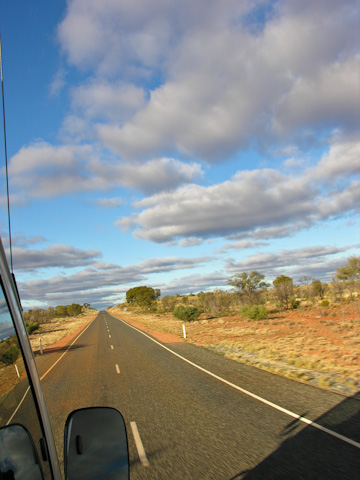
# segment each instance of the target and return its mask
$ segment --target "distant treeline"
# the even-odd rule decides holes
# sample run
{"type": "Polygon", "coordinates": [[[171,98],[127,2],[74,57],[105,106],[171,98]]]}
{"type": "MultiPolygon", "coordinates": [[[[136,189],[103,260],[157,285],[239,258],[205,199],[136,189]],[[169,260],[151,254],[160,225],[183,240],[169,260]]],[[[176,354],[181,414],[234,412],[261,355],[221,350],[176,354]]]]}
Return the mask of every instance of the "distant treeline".
{"type": "Polygon", "coordinates": [[[203,313],[216,316],[234,313],[240,310],[244,315],[258,319],[267,315],[268,311],[265,306],[269,307],[273,306],[278,309],[296,309],[302,305],[319,303],[324,307],[334,302],[357,298],[360,290],[360,257],[352,257],[348,259],[348,264],[338,269],[329,284],[305,275],[300,279],[297,285],[291,277],[283,275],[278,276],[271,284],[265,281],[265,276],[258,271],[244,272],[230,277],[226,283],[235,289],[231,291],[216,290],[211,292],[200,292],[196,294],[183,295],[175,294],[174,296],[166,295],[159,300],[160,291],[146,286],[132,288],[126,293],[127,305],[147,311],[162,313],[172,313],[176,318],[185,317],[192,319],[203,313]]]}
{"type": "Polygon", "coordinates": [[[75,304],[67,305],[61,305],[54,307],[49,307],[45,310],[36,308],[37,309],[32,309],[27,312],[23,313],[26,324],[35,323],[41,324],[50,322],[52,319],[57,318],[74,317],[79,315],[83,313],[84,309],[89,308],[90,304],[85,303],[84,305],[75,304]]]}

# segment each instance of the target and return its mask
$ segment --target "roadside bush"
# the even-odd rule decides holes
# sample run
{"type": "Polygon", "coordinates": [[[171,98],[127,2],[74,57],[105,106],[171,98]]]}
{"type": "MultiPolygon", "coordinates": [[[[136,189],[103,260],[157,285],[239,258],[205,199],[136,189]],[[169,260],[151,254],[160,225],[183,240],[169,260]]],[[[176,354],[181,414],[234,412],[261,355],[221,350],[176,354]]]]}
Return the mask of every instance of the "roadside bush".
{"type": "Polygon", "coordinates": [[[245,305],[241,310],[242,315],[252,320],[262,320],[268,317],[268,310],[262,305],[255,305],[251,307],[247,305],[245,305]]]}
{"type": "Polygon", "coordinates": [[[193,321],[197,320],[200,314],[200,312],[197,308],[192,306],[188,306],[178,305],[173,311],[172,313],[174,317],[180,320],[185,321],[193,321]]]}
{"type": "Polygon", "coordinates": [[[294,297],[290,299],[290,304],[292,309],[296,309],[300,307],[301,301],[296,299],[296,297],[295,299],[294,297]]]}
{"type": "Polygon", "coordinates": [[[328,307],[330,304],[331,303],[327,300],[322,300],[320,304],[321,307],[328,307]]]}
{"type": "Polygon", "coordinates": [[[14,363],[17,359],[19,355],[20,351],[19,348],[14,345],[13,345],[3,353],[0,358],[0,361],[6,365],[10,365],[14,363]]]}
{"type": "Polygon", "coordinates": [[[33,333],[35,331],[39,329],[40,327],[39,323],[26,323],[26,328],[29,335],[33,333]]]}

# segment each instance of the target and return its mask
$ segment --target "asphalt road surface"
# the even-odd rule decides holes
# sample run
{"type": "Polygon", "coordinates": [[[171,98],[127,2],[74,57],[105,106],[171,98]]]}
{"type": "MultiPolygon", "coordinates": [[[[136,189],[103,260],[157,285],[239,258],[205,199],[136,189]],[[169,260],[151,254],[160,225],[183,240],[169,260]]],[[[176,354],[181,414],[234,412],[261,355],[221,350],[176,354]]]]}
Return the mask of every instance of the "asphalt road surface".
{"type": "Polygon", "coordinates": [[[244,365],[188,343],[162,344],[105,312],[101,312],[64,355],[66,350],[38,357],[38,365],[60,455],[62,455],[63,430],[67,415],[74,409],[90,406],[110,406],[118,409],[123,414],[128,432],[131,480],[145,479],[196,480],[311,479],[342,480],[359,478],[360,466],[360,396],[348,398],[293,381],[244,365]],[[142,442],[135,440],[136,429],[142,442]],[[56,360],[58,364],[49,370],[56,360]]]}

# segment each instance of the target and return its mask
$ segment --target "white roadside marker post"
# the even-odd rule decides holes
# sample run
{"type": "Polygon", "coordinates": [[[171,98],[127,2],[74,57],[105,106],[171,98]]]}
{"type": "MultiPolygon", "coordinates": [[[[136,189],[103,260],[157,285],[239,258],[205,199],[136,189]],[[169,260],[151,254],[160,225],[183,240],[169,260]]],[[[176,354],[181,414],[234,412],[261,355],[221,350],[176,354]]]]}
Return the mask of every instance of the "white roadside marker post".
{"type": "Polygon", "coordinates": [[[183,336],[186,340],[186,333],[185,324],[183,324],[183,336]]]}
{"type": "Polygon", "coordinates": [[[40,337],[39,341],[40,349],[41,356],[43,353],[42,346],[42,342],[40,337]]]}
{"type": "Polygon", "coordinates": [[[18,377],[20,377],[20,374],[17,366],[15,363],[15,367],[16,371],[18,377]]]}

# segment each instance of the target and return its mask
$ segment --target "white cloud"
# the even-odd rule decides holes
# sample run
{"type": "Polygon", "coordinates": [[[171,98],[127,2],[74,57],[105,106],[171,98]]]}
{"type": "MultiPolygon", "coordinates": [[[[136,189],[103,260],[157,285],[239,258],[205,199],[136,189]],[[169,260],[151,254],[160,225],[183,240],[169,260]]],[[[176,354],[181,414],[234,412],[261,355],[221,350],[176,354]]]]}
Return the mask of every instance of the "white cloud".
{"type": "Polygon", "coordinates": [[[73,143],[77,144],[83,141],[88,140],[93,138],[93,130],[88,121],[78,115],[72,114],[68,114],[64,119],[61,127],[59,133],[59,138],[65,143],[73,143]]]}
{"type": "Polygon", "coordinates": [[[138,105],[137,113],[125,123],[118,121],[98,127],[99,140],[125,158],[147,158],[176,148],[180,154],[200,157],[208,161],[223,161],[228,155],[248,147],[253,137],[261,146],[271,139],[288,143],[303,136],[306,141],[318,141],[319,134],[324,128],[357,129],[360,122],[356,99],[359,95],[358,78],[357,30],[359,17],[356,1],[333,2],[330,9],[326,2],[302,2],[301,8],[290,2],[278,2],[262,27],[254,31],[245,24],[255,3],[216,0],[209,2],[172,2],[164,4],[162,0],[152,2],[151,7],[142,2],[107,2],[107,10],[91,2],[77,0],[70,3],[68,14],[60,28],[62,43],[71,61],[78,65],[90,64],[104,73],[110,66],[117,71],[126,64],[128,70],[120,76],[129,79],[129,69],[139,68],[142,78],[164,77],[164,81],[149,90],[149,100],[144,106],[138,105]],[[95,49],[90,38],[88,45],[78,39],[79,33],[76,27],[82,21],[96,30],[97,45],[95,49]]]}
{"type": "Polygon", "coordinates": [[[236,21],[241,11],[248,10],[247,1],[240,5],[236,0],[227,0],[228,10],[218,1],[200,0],[196,2],[185,0],[181,2],[170,2],[162,0],[153,0],[150,5],[147,0],[105,0],[100,3],[95,0],[72,0],[68,2],[66,15],[58,30],[60,43],[70,63],[84,69],[96,69],[98,73],[111,74],[120,70],[133,75],[138,69],[143,73],[150,68],[155,68],[170,58],[172,54],[171,47],[173,47],[193,30],[217,25],[229,17],[236,21]]]}
{"type": "Polygon", "coordinates": [[[58,170],[74,169],[79,163],[80,159],[88,157],[92,154],[92,148],[89,146],[76,146],[72,145],[64,146],[53,146],[44,142],[40,142],[20,149],[11,159],[9,167],[9,175],[22,175],[37,169],[60,169],[58,170]]]}
{"type": "Polygon", "coordinates": [[[161,193],[137,203],[135,207],[144,209],[139,213],[134,215],[131,220],[139,227],[136,232],[136,236],[157,242],[164,242],[171,241],[180,237],[207,237],[228,235],[244,232],[248,232],[260,225],[264,227],[296,221],[301,219],[312,211],[314,191],[301,180],[291,179],[271,169],[238,172],[234,178],[221,184],[209,187],[203,187],[195,185],[186,186],[170,193],[161,193]]]}
{"type": "Polygon", "coordinates": [[[14,268],[18,271],[33,271],[44,268],[54,267],[71,268],[81,266],[89,265],[93,263],[95,258],[100,257],[101,253],[96,250],[83,250],[64,245],[54,245],[44,249],[36,250],[31,250],[14,246],[13,250],[14,268]]]}
{"type": "Polygon", "coordinates": [[[355,57],[324,66],[307,77],[301,77],[295,80],[291,89],[280,101],[274,121],[274,127],[283,137],[300,127],[308,129],[318,126],[335,126],[339,123],[349,131],[358,129],[360,124],[360,113],[358,107],[360,100],[359,78],[360,54],[355,57]]]}
{"type": "Polygon", "coordinates": [[[9,169],[12,184],[16,186],[19,192],[30,197],[52,197],[80,192],[97,192],[121,186],[138,189],[147,193],[172,189],[182,184],[190,182],[203,173],[200,165],[196,163],[188,164],[172,158],[155,158],[143,163],[127,163],[116,160],[111,161],[100,159],[100,154],[92,145],[73,145],[53,146],[44,142],[39,143],[23,148],[11,158],[9,169]]]}
{"type": "MultiPolygon", "coordinates": [[[[146,282],[146,275],[195,268],[204,263],[212,260],[208,257],[186,259],[175,257],[148,259],[138,264],[125,267],[109,263],[88,261],[89,267],[72,275],[55,277],[45,280],[36,280],[19,283],[20,297],[26,301],[48,302],[53,305],[67,303],[71,297],[77,304],[83,299],[89,303],[104,306],[107,297],[119,295],[128,289],[134,283],[146,282]],[[118,290],[113,289],[116,285],[118,290]]],[[[83,256],[84,266],[86,263],[86,259],[91,260],[91,252],[84,251],[83,256]]],[[[65,256],[63,260],[64,266],[70,265],[72,261],[65,256]]],[[[35,257],[30,262],[29,269],[36,261],[35,257]]],[[[57,247],[55,246],[53,251],[55,255],[57,247]]],[[[49,252],[49,258],[53,257],[49,252]]],[[[55,262],[56,254],[53,260],[55,262]]]]}
{"type": "Polygon", "coordinates": [[[78,108],[84,115],[87,119],[96,118],[115,121],[119,122],[138,110],[144,106],[145,102],[145,93],[143,89],[131,84],[124,84],[122,83],[112,84],[102,79],[94,81],[88,84],[82,85],[72,90],[72,101],[74,108],[78,108]]]}
{"type": "Polygon", "coordinates": [[[111,208],[117,208],[121,206],[123,202],[123,201],[121,197],[114,197],[112,198],[106,198],[98,199],[97,202],[97,206],[100,208],[110,209],[111,208]]]}
{"type": "Polygon", "coordinates": [[[12,237],[12,245],[17,247],[24,248],[29,247],[27,246],[45,242],[46,240],[47,239],[42,236],[38,235],[32,236],[22,235],[16,234],[18,235],[12,237]]]}
{"type": "Polygon", "coordinates": [[[283,250],[278,253],[261,253],[252,255],[245,260],[238,262],[229,260],[226,268],[227,272],[232,275],[247,271],[257,270],[264,274],[270,278],[274,278],[279,275],[283,274],[291,276],[297,279],[304,275],[309,275],[314,278],[323,279],[330,282],[331,275],[335,274],[337,268],[346,264],[346,259],[336,257],[341,254],[354,247],[346,246],[341,248],[335,247],[313,246],[299,249],[287,250],[283,250]]]}
{"type": "Polygon", "coordinates": [[[182,184],[190,182],[202,175],[202,169],[198,163],[187,164],[175,159],[163,157],[149,160],[143,163],[134,162],[136,163],[114,163],[105,165],[102,162],[94,160],[89,166],[89,170],[96,176],[101,176],[107,180],[110,184],[115,182],[126,187],[140,189],[146,193],[150,193],[165,190],[170,190],[182,184]]]}
{"type": "Polygon", "coordinates": [[[309,177],[326,178],[330,180],[339,178],[340,177],[349,177],[360,174],[360,142],[356,139],[348,138],[332,145],[328,153],[324,155],[317,166],[309,171],[309,177]]]}
{"type": "Polygon", "coordinates": [[[52,83],[50,84],[49,91],[50,96],[55,96],[59,94],[64,87],[66,82],[65,81],[66,73],[65,69],[61,66],[60,66],[54,76],[52,83]]]}
{"type": "Polygon", "coordinates": [[[180,241],[179,244],[180,247],[188,247],[195,246],[199,245],[203,243],[203,239],[202,238],[194,237],[188,237],[190,238],[185,238],[180,241]]]}
{"type": "Polygon", "coordinates": [[[266,246],[270,244],[268,242],[258,241],[240,240],[238,241],[233,243],[227,244],[217,251],[217,253],[224,253],[228,251],[229,250],[239,250],[248,249],[261,246],[266,246]]]}
{"type": "Polygon", "coordinates": [[[338,144],[332,146],[316,167],[311,167],[299,176],[290,176],[271,169],[240,171],[235,174],[232,180],[208,187],[193,185],[187,185],[171,193],[163,192],[144,199],[134,205],[140,212],[119,220],[117,226],[133,226],[137,237],[156,242],[169,242],[183,238],[206,238],[220,236],[252,236],[257,239],[268,238],[272,234],[276,236],[285,235],[311,225],[319,220],[357,210],[360,199],[360,185],[358,180],[352,178],[358,171],[359,157],[357,153],[359,145],[338,144]],[[343,181],[348,177],[345,189],[343,181]],[[341,169],[336,166],[341,164],[341,169]]]}

